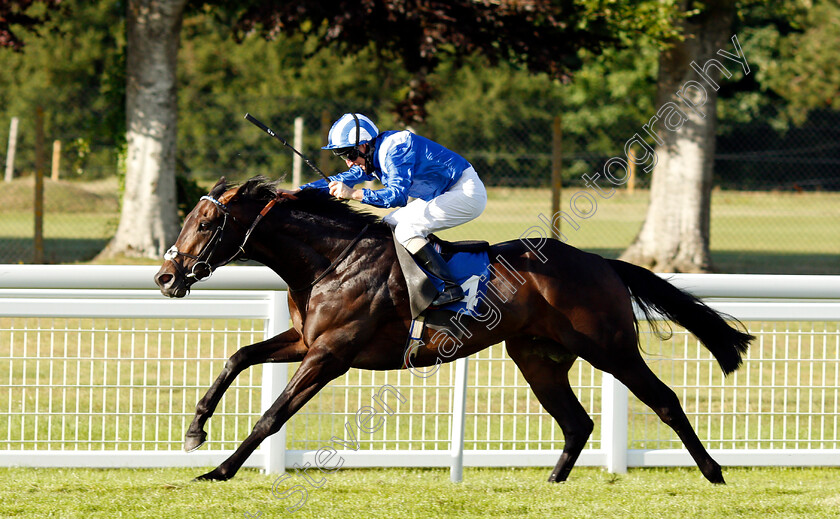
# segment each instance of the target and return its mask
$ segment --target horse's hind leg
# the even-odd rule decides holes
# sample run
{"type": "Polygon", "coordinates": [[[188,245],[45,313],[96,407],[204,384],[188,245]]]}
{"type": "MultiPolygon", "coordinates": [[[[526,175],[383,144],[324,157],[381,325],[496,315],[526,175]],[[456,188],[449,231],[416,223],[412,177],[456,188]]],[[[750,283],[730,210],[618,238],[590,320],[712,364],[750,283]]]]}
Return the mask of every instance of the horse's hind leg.
{"type": "Polygon", "coordinates": [[[676,394],[650,370],[636,350],[635,358],[617,358],[611,369],[607,369],[643,402],[655,412],[663,422],[675,431],[705,477],[712,483],[721,484],[725,483],[720,466],[709,454],[701,442],[684,412],[676,394]]]}
{"type": "Polygon", "coordinates": [[[206,440],[204,425],[212,415],[225,392],[239,373],[251,366],[267,362],[293,362],[303,358],[307,350],[298,331],[293,328],[270,339],[241,348],[229,358],[220,374],[204,396],[196,405],[196,414],[185,435],[184,451],[190,452],[200,447],[206,440]]]}
{"type": "Polygon", "coordinates": [[[531,338],[517,338],[506,341],[507,351],[519,368],[542,405],[561,427],[565,440],[564,450],[549,478],[548,482],[561,482],[566,480],[592,432],[594,424],[570,387],[568,372],[577,357],[571,354],[565,353],[561,345],[547,339],[531,338]]]}

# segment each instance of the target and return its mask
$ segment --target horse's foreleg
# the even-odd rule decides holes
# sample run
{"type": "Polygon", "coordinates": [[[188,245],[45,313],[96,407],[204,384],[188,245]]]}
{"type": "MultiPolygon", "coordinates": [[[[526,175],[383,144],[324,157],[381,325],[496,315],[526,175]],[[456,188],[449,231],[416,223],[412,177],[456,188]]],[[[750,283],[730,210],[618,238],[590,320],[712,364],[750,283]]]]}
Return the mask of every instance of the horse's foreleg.
{"type": "Polygon", "coordinates": [[[232,478],[247,459],[265,438],[279,431],[283,424],[323,387],[332,380],[348,370],[349,364],[338,359],[330,351],[310,349],[285,389],[273,404],[257,422],[249,435],[232,455],[214,470],[195,479],[200,480],[226,480],[232,478]]]}
{"type": "Polygon", "coordinates": [[[518,338],[505,341],[508,353],[517,365],[539,401],[546,410],[557,422],[563,431],[565,443],[563,452],[548,480],[550,482],[561,482],[566,480],[592,432],[594,424],[570,387],[568,372],[577,356],[565,353],[561,345],[548,340],[525,338],[518,338]]]}
{"type": "Polygon", "coordinates": [[[272,338],[240,349],[232,355],[219,375],[207,392],[196,405],[196,414],[185,435],[184,449],[189,452],[199,448],[206,440],[204,425],[212,415],[225,392],[239,373],[251,366],[267,362],[291,362],[301,360],[304,356],[307,350],[299,333],[293,328],[272,338]]]}

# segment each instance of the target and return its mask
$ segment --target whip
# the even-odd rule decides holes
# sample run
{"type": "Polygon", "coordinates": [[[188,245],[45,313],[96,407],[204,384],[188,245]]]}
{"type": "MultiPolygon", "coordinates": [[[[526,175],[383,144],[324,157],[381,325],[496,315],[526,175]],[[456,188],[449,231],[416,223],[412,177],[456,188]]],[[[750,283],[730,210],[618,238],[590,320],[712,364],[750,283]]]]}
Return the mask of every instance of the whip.
{"type": "Polygon", "coordinates": [[[327,175],[324,173],[307,158],[292,146],[284,139],[278,135],[271,129],[260,121],[248,113],[246,113],[244,118],[271,136],[278,140],[284,145],[292,150],[296,154],[304,160],[307,165],[322,176],[325,180],[330,181],[327,175]]]}

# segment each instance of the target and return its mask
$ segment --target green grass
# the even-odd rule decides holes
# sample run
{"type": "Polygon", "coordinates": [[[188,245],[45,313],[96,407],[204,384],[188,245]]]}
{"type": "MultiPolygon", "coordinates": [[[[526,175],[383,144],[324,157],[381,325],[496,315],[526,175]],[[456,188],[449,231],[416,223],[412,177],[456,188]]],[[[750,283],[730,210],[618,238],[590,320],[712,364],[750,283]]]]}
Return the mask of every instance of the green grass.
{"type": "MultiPolygon", "coordinates": [[[[270,492],[275,478],[243,469],[235,479],[222,483],[189,483],[202,469],[97,470],[93,469],[0,469],[0,516],[19,518],[55,517],[60,518],[214,518],[253,517],[340,518],[344,519],[378,517],[407,518],[503,518],[524,517],[668,519],[691,518],[763,519],[768,518],[827,518],[840,516],[840,469],[801,469],[795,468],[725,469],[728,486],[714,486],[705,481],[696,469],[631,469],[627,475],[613,475],[596,468],[577,467],[568,482],[560,485],[546,483],[549,467],[520,469],[466,468],[463,483],[451,484],[446,469],[343,469],[327,476],[322,488],[310,488],[306,502],[294,514],[285,510],[294,500],[277,498],[270,492]]],[[[278,484],[278,493],[292,487],[288,479],[278,484]]]]}
{"type": "MultiPolygon", "coordinates": [[[[170,320],[118,319],[38,319],[2,317],[0,325],[0,401],[9,402],[8,413],[0,411],[0,437],[9,440],[0,442],[2,449],[170,449],[180,450],[183,433],[193,414],[195,404],[214,380],[227,358],[240,347],[262,340],[264,332],[262,320],[240,320],[174,319],[170,320]]],[[[232,438],[227,443],[217,442],[211,448],[234,450],[251,429],[258,413],[261,369],[257,368],[241,374],[220,407],[221,417],[209,426],[213,439],[232,438]]]]}
{"type": "MultiPolygon", "coordinates": [[[[344,469],[326,476],[324,487],[310,490],[306,504],[294,517],[637,517],[816,518],[840,516],[840,468],[808,469],[726,469],[727,487],[710,486],[696,469],[632,469],[628,475],[612,476],[597,468],[578,467],[566,485],[546,485],[548,467],[520,469],[467,469],[464,484],[450,485],[446,469],[344,469]]],[[[207,469],[125,470],[47,469],[0,469],[0,517],[238,517],[263,511],[262,517],[284,517],[291,502],[279,500],[270,492],[274,479],[245,469],[231,482],[189,484],[189,480],[207,469]]],[[[744,385],[763,378],[768,388],[753,388],[751,410],[764,412],[763,420],[770,421],[772,412],[779,414],[771,426],[777,439],[817,430],[805,416],[785,418],[792,408],[771,407],[773,399],[781,400],[779,385],[796,384],[790,396],[804,412],[812,400],[827,400],[826,409],[836,409],[830,378],[837,370],[836,324],[826,324],[824,339],[787,342],[777,330],[787,330],[791,325],[775,323],[764,331],[764,349],[754,347],[750,359],[737,375],[724,381],[713,364],[706,362],[698,368],[687,365],[685,376],[679,371],[684,353],[679,338],[662,350],[645,343],[652,368],[677,390],[689,413],[725,406],[726,410],[735,410],[732,389],[741,385],[739,394],[746,397],[744,385]],[[686,394],[677,387],[681,380],[704,387],[686,394]],[[820,365],[815,371],[795,359],[814,357],[820,365]],[[772,353],[788,361],[769,362],[772,353]]],[[[140,383],[146,370],[153,382],[175,386],[174,394],[163,387],[164,406],[174,401],[176,412],[182,409],[180,400],[187,399],[185,417],[223,362],[197,359],[225,357],[235,338],[222,348],[222,335],[216,335],[217,348],[212,354],[205,349],[210,338],[205,335],[199,352],[194,334],[182,345],[179,334],[174,351],[151,342],[133,350],[126,343],[119,351],[112,336],[110,354],[117,354],[121,361],[105,361],[104,334],[75,341],[74,323],[52,323],[56,329],[70,328],[72,341],[67,351],[59,332],[54,352],[47,337],[55,332],[42,332],[42,341],[30,337],[30,355],[40,343],[41,354],[62,357],[76,355],[101,359],[96,361],[29,360],[25,372],[19,365],[9,373],[14,384],[40,379],[41,405],[33,407],[35,388],[26,392],[27,409],[38,408],[42,428],[50,417],[45,398],[53,380],[61,382],[66,362],[72,384],[78,369],[83,383],[95,371],[101,373],[108,364],[107,381],[113,384],[120,369],[125,381],[140,383]],[[195,359],[175,364],[174,374],[202,372],[200,388],[183,391],[166,362],[158,375],[143,359],[171,352],[173,357],[195,359]]],[[[384,373],[361,372],[358,381],[371,386],[345,394],[343,389],[326,390],[304,408],[302,414],[350,408],[351,414],[298,423],[291,430],[312,449],[322,446],[332,434],[341,434],[344,421],[352,419],[352,411],[370,403],[373,387],[383,383],[384,373]]],[[[139,390],[132,406],[128,391],[93,389],[91,397],[107,393],[109,406],[120,400],[123,411],[135,411],[135,449],[141,429],[154,436],[153,420],[139,416],[148,397],[146,412],[156,412],[156,389],[139,390]]],[[[520,386],[518,397],[502,401],[500,389],[472,388],[467,399],[468,411],[509,412],[514,399],[519,410],[539,408],[532,394],[529,407],[523,403],[529,390],[520,386]]],[[[470,385],[523,385],[509,361],[485,360],[478,379],[478,360],[470,366],[470,385]]],[[[226,430],[229,439],[224,446],[215,441],[211,448],[234,448],[252,426],[254,418],[245,418],[237,427],[218,414],[210,422],[211,440],[226,430]]],[[[162,438],[172,437],[172,443],[163,447],[179,449],[185,422],[161,420],[162,438]]],[[[644,437],[662,439],[660,444],[632,445],[636,448],[679,447],[672,432],[644,437]]],[[[412,402],[443,400],[442,412],[447,412],[448,391],[429,393],[413,398],[412,402]]],[[[649,415],[631,423],[631,434],[640,427],[649,433],[659,420],[649,415]]],[[[497,432],[501,419],[495,415],[478,418],[480,432],[487,426],[497,432]]],[[[401,404],[385,423],[407,418],[410,404],[401,404]]],[[[110,438],[118,426],[97,416],[92,425],[106,424],[102,434],[110,438]]],[[[237,400],[248,396],[232,392],[223,401],[229,410],[237,400]]],[[[21,336],[0,343],[21,352],[21,336]]],[[[599,391],[585,403],[591,411],[598,411],[599,391]]],[[[707,441],[708,448],[730,447],[732,442],[707,441]]],[[[471,448],[472,421],[468,418],[466,448],[471,448]]],[[[191,327],[180,319],[163,330],[191,327]]],[[[704,437],[707,419],[701,418],[697,431],[704,437]]],[[[355,370],[342,384],[357,382],[355,370]]],[[[358,435],[365,449],[371,435],[358,435]]],[[[631,397],[631,410],[640,410],[642,406],[631,397]]],[[[70,409],[75,407],[73,390],[68,395],[70,409]]],[[[62,418],[53,407],[54,425],[62,418]]],[[[497,345],[491,358],[502,356],[497,345]]],[[[164,332],[162,345],[172,342],[164,332]]],[[[791,443],[776,440],[775,448],[791,443]]],[[[147,327],[158,335],[154,321],[147,327]]],[[[118,328],[98,322],[98,328],[118,328]]],[[[90,447],[97,448],[98,431],[90,447]]],[[[290,480],[280,491],[293,487],[290,480]]],[[[31,416],[25,427],[34,427],[31,416]]],[[[545,426],[557,428],[546,418],[545,426]]],[[[769,447],[766,442],[750,447],[769,447]]],[[[85,427],[85,418],[75,426],[85,427]]],[[[710,429],[718,431],[717,420],[710,429]]]]}
{"type": "MultiPolygon", "coordinates": [[[[43,231],[44,241],[44,260],[48,263],[66,263],[90,260],[104,247],[117,228],[119,217],[116,179],[110,179],[85,183],[64,181],[54,182],[45,178],[43,231]]],[[[0,195],[0,263],[18,263],[31,262],[34,254],[34,243],[33,178],[27,177],[6,184],[0,195]]]]}
{"type": "MultiPolygon", "coordinates": [[[[48,178],[44,178],[44,200],[45,208],[61,213],[119,213],[119,207],[117,195],[117,178],[112,178],[88,182],[64,181],[53,181],[48,178]]],[[[30,176],[16,179],[11,182],[3,184],[3,189],[0,195],[0,212],[6,213],[15,212],[23,212],[31,214],[33,205],[34,178],[30,176]]]]}

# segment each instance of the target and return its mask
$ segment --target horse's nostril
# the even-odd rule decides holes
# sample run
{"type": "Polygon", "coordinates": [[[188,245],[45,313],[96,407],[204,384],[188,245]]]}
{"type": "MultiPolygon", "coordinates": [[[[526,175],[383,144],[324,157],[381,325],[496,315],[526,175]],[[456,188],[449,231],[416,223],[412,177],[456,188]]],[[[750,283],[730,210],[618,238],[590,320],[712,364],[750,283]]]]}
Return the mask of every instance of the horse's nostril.
{"type": "Polygon", "coordinates": [[[170,283],[172,281],[173,277],[171,274],[165,273],[164,274],[160,274],[157,278],[157,284],[162,287],[164,287],[170,283]]]}

